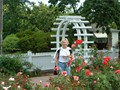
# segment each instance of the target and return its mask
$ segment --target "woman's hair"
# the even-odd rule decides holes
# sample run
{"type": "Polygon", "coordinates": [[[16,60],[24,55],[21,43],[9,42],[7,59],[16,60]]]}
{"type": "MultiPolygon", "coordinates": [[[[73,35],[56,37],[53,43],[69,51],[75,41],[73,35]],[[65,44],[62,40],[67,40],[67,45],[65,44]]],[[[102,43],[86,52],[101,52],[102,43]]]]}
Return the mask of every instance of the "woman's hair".
{"type": "Polygon", "coordinates": [[[67,41],[69,45],[69,42],[67,38],[65,38],[61,40],[61,45],[62,43],[62,42],[67,41]]]}

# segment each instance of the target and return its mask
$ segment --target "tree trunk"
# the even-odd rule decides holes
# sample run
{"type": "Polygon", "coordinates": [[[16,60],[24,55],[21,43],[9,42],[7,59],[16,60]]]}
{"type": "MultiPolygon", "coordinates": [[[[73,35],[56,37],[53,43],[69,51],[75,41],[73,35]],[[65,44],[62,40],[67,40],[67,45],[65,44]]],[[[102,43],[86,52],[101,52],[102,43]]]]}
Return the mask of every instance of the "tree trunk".
{"type": "Polygon", "coordinates": [[[2,54],[2,37],[3,25],[3,0],[0,0],[0,54],[2,54]]]}
{"type": "Polygon", "coordinates": [[[120,59],[120,41],[118,42],[119,52],[119,61],[120,59]]]}

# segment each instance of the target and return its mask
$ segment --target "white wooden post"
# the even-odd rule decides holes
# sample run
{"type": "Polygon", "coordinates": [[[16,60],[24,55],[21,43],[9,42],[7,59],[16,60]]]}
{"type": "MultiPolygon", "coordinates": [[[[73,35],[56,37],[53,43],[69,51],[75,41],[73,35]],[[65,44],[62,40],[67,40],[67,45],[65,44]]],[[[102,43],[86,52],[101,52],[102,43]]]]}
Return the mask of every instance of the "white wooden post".
{"type": "Polygon", "coordinates": [[[27,52],[28,57],[28,61],[32,63],[32,52],[30,51],[27,52]]]}
{"type": "Polygon", "coordinates": [[[112,38],[112,47],[116,47],[118,44],[119,38],[119,34],[120,30],[112,29],[111,28],[112,38]]]}

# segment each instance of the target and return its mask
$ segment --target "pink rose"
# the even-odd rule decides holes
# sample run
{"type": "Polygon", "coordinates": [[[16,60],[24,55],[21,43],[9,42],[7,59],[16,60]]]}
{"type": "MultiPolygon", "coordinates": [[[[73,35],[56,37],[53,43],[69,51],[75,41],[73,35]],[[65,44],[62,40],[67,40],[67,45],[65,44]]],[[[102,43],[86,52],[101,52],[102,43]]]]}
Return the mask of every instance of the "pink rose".
{"type": "Polygon", "coordinates": [[[49,84],[47,83],[43,85],[46,87],[49,87],[49,84]]]}
{"type": "Polygon", "coordinates": [[[96,82],[98,81],[94,80],[94,84],[98,83],[96,82]]]}
{"type": "Polygon", "coordinates": [[[79,80],[79,77],[77,76],[73,76],[74,80],[77,81],[79,80]]]}
{"type": "Polygon", "coordinates": [[[76,44],[72,44],[71,47],[73,49],[77,47],[77,45],[76,44]]]}

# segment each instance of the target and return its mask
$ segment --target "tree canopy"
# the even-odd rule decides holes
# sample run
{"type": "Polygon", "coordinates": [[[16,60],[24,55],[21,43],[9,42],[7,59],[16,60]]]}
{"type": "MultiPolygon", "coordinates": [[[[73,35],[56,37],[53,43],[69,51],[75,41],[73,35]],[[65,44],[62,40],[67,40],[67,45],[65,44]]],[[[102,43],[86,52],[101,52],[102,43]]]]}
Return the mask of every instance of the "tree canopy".
{"type": "Polygon", "coordinates": [[[109,32],[110,27],[111,29],[110,25],[114,22],[118,27],[119,29],[120,27],[120,3],[118,3],[118,0],[86,0],[84,3],[83,7],[81,11],[82,16],[85,16],[91,23],[95,24],[95,23],[97,24],[96,27],[102,27],[103,29],[103,31],[109,32]]]}
{"type": "Polygon", "coordinates": [[[66,7],[70,6],[73,10],[74,15],[75,14],[78,14],[78,9],[79,11],[78,7],[78,3],[81,1],[79,0],[51,0],[47,1],[50,3],[50,6],[55,6],[59,7],[59,10],[63,12],[65,11],[66,7]]]}

